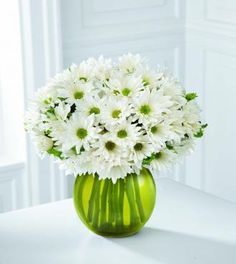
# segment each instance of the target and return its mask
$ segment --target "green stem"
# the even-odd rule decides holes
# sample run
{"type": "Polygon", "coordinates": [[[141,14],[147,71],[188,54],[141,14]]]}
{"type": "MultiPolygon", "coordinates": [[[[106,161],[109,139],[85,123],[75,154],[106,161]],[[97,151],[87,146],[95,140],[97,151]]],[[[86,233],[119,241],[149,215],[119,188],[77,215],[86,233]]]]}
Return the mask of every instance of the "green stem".
{"type": "Polygon", "coordinates": [[[130,224],[131,226],[137,224],[139,221],[139,216],[136,209],[135,198],[133,190],[133,185],[132,176],[134,175],[130,175],[126,177],[126,192],[130,208],[130,224]]]}
{"type": "Polygon", "coordinates": [[[102,181],[98,180],[95,196],[95,200],[93,219],[93,226],[96,227],[98,226],[100,210],[100,192],[101,182],[102,181]]]}
{"type": "Polygon", "coordinates": [[[94,207],[95,203],[94,205],[96,191],[97,189],[98,181],[99,183],[98,176],[95,175],[94,178],[94,180],[92,189],[89,201],[88,215],[87,217],[89,222],[92,222],[93,213],[94,207]]]}
{"type": "Polygon", "coordinates": [[[111,180],[109,180],[109,186],[108,201],[109,210],[108,210],[109,212],[108,217],[108,221],[111,226],[113,225],[113,221],[114,217],[113,212],[113,184],[111,180]]]}
{"type": "Polygon", "coordinates": [[[82,215],[85,219],[85,214],[83,204],[83,197],[82,199],[83,195],[84,185],[86,181],[87,177],[85,176],[77,176],[82,178],[77,179],[79,180],[78,193],[77,191],[78,195],[78,201],[79,201],[78,205],[80,209],[82,215]]]}
{"type": "Polygon", "coordinates": [[[116,226],[119,220],[118,221],[119,217],[119,207],[118,192],[119,184],[117,181],[113,186],[114,188],[113,199],[114,209],[113,207],[114,212],[114,216],[115,226],[116,226]]]}
{"type": "Polygon", "coordinates": [[[119,207],[118,205],[119,213],[118,224],[120,227],[123,226],[124,222],[123,224],[123,215],[124,199],[124,179],[120,179],[119,182],[119,207]]]}
{"type": "Polygon", "coordinates": [[[133,175],[134,190],[135,192],[136,200],[138,207],[140,217],[141,221],[141,222],[145,221],[145,215],[141,199],[139,185],[138,181],[138,177],[137,175],[133,175]]]}
{"type": "Polygon", "coordinates": [[[104,225],[106,221],[106,217],[107,201],[107,196],[109,184],[109,180],[107,179],[105,179],[104,182],[101,198],[101,217],[100,222],[101,220],[101,225],[104,225]]]}

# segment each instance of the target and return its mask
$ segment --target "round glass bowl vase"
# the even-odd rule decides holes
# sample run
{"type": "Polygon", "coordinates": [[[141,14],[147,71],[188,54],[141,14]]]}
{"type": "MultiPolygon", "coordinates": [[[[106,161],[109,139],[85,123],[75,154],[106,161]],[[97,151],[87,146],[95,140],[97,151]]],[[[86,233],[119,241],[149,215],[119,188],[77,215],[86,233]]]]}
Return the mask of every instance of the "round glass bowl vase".
{"type": "Polygon", "coordinates": [[[91,230],[97,234],[104,236],[115,237],[122,237],[131,235],[137,233],[144,225],[150,217],[154,208],[156,197],[156,189],[154,180],[152,175],[148,169],[143,168],[138,175],[134,173],[128,175],[123,179],[118,179],[115,184],[109,179],[99,180],[98,175],[86,174],[81,176],[77,176],[74,186],[74,193],[73,197],[76,210],[83,223],[91,230]]]}

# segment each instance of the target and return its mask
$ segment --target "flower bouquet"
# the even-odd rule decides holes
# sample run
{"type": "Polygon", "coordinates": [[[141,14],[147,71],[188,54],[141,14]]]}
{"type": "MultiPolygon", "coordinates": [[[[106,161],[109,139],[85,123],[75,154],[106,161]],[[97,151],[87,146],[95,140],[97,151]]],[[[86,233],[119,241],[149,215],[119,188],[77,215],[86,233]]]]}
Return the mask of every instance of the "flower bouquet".
{"type": "Polygon", "coordinates": [[[160,69],[151,70],[144,59],[137,55],[128,54],[119,58],[116,63],[102,57],[97,59],[91,58],[77,65],[73,65],[49,81],[46,86],[38,90],[31,107],[26,116],[25,125],[26,129],[30,134],[41,156],[48,155],[54,156],[56,161],[70,174],[74,174],[76,178],[74,189],[74,203],[78,214],[87,227],[98,234],[108,236],[126,236],[137,232],[146,222],[153,211],[156,195],[156,187],[152,176],[152,172],[158,172],[171,166],[185,154],[191,151],[194,145],[194,138],[202,136],[206,125],[201,124],[200,111],[196,101],[197,93],[186,93],[180,83],[165,70],[160,69]]]}

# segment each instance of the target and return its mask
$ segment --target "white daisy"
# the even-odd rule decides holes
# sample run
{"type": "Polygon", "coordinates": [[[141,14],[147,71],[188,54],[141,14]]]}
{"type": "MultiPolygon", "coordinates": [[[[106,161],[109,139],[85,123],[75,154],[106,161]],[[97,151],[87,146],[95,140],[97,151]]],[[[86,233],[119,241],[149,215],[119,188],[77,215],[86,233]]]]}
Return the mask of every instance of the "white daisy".
{"type": "Polygon", "coordinates": [[[33,101],[37,106],[43,110],[49,107],[54,105],[54,101],[56,97],[57,99],[58,91],[54,88],[56,87],[50,86],[45,86],[38,90],[35,94],[35,100],[33,101]]]}
{"type": "Polygon", "coordinates": [[[125,155],[121,146],[122,145],[117,144],[116,139],[112,133],[107,132],[99,137],[99,140],[94,143],[93,146],[94,151],[94,155],[102,160],[104,160],[112,163],[114,162],[116,163],[120,161],[121,157],[125,155]]]}
{"type": "Polygon", "coordinates": [[[142,60],[140,56],[141,55],[133,55],[129,53],[126,55],[124,55],[119,58],[119,62],[118,65],[119,69],[125,73],[127,73],[129,74],[134,72],[143,68],[142,60]]]}
{"type": "Polygon", "coordinates": [[[143,86],[142,79],[139,77],[129,76],[125,76],[122,74],[117,75],[119,76],[115,76],[115,78],[110,80],[108,83],[109,88],[112,90],[112,93],[126,97],[132,98],[137,95],[137,93],[143,89],[144,88],[143,86]]]}
{"type": "Polygon", "coordinates": [[[191,154],[193,152],[195,145],[195,141],[194,141],[190,138],[185,138],[187,139],[183,139],[179,145],[176,145],[175,144],[174,149],[178,155],[178,159],[182,159],[187,155],[191,154]]]}
{"type": "Polygon", "coordinates": [[[116,163],[118,164],[112,163],[112,165],[108,162],[104,163],[106,164],[101,164],[101,165],[98,169],[98,174],[100,179],[111,179],[114,184],[115,184],[117,180],[121,178],[124,178],[128,175],[126,174],[132,173],[132,169],[129,163],[125,160],[123,160],[122,163],[116,163]]]}
{"type": "Polygon", "coordinates": [[[90,58],[78,65],[73,65],[50,80],[48,84],[39,90],[30,110],[25,119],[25,128],[31,135],[39,151],[41,156],[47,153],[61,160],[61,164],[68,173],[72,173],[76,176],[87,173],[98,174],[100,179],[109,178],[115,183],[117,179],[126,177],[130,173],[139,173],[143,166],[153,170],[161,170],[176,162],[176,156],[180,157],[191,151],[195,134],[201,136],[200,110],[193,98],[197,97],[194,93],[187,96],[185,91],[177,80],[165,71],[160,69],[152,71],[139,55],[127,54],[119,58],[118,63],[114,63],[110,60],[102,57],[98,59],[90,58]]]}
{"type": "Polygon", "coordinates": [[[121,145],[129,146],[133,146],[134,144],[139,138],[142,132],[141,133],[141,128],[136,124],[132,124],[126,121],[122,123],[115,126],[111,129],[114,134],[115,138],[115,141],[119,143],[121,145]]]}
{"type": "Polygon", "coordinates": [[[196,102],[197,101],[192,100],[188,102],[187,102],[183,108],[183,112],[184,126],[186,130],[186,133],[191,135],[194,134],[200,129],[201,125],[199,121],[200,121],[200,111],[199,107],[196,102]]]}
{"type": "Polygon", "coordinates": [[[95,60],[94,58],[89,58],[87,61],[89,65],[90,65],[93,70],[93,72],[95,76],[98,80],[104,81],[109,80],[112,72],[113,71],[111,59],[106,59],[102,56],[101,56],[97,59],[99,60],[95,60]]]}
{"type": "Polygon", "coordinates": [[[171,167],[172,165],[176,160],[177,156],[175,152],[171,150],[165,149],[155,154],[155,158],[152,161],[150,165],[151,169],[151,170],[155,171],[155,170],[159,172],[160,171],[162,171],[171,167]]]}
{"type": "Polygon", "coordinates": [[[37,148],[37,149],[41,155],[45,154],[47,151],[53,147],[53,140],[50,138],[42,134],[40,135],[34,136],[33,139],[35,144],[37,148]]]}
{"type": "Polygon", "coordinates": [[[76,109],[84,115],[85,117],[90,115],[93,114],[94,114],[96,118],[99,116],[100,116],[101,110],[101,105],[102,105],[104,100],[100,99],[98,96],[94,95],[95,96],[86,96],[83,100],[76,103],[76,109]]]}
{"type": "Polygon", "coordinates": [[[83,100],[85,96],[90,94],[92,89],[93,88],[91,83],[87,82],[85,83],[81,81],[72,81],[66,88],[62,88],[58,90],[59,97],[65,98],[67,102],[68,102],[71,104],[75,103],[80,100],[83,100]]]}
{"type": "Polygon", "coordinates": [[[78,112],[74,112],[69,121],[65,124],[64,129],[64,133],[61,134],[59,140],[61,142],[62,146],[62,150],[66,152],[72,148],[75,147],[77,153],[81,153],[80,152],[83,147],[86,151],[90,149],[90,144],[94,142],[98,135],[99,130],[93,126],[94,122],[94,116],[92,115],[86,118],[81,116],[78,112]]]}
{"type": "Polygon", "coordinates": [[[169,125],[164,122],[159,122],[161,123],[153,123],[149,125],[146,129],[148,138],[153,145],[156,152],[160,151],[164,146],[165,148],[165,142],[168,140],[170,140],[172,133],[171,133],[169,125]]]}
{"type": "Polygon", "coordinates": [[[159,122],[162,120],[162,114],[165,113],[169,112],[169,107],[174,103],[170,100],[170,96],[165,96],[159,91],[153,90],[151,91],[148,89],[138,94],[138,96],[134,99],[135,111],[135,115],[134,120],[138,120],[139,123],[148,124],[146,123],[159,122]]]}
{"type": "Polygon", "coordinates": [[[105,123],[107,128],[109,129],[109,127],[114,125],[115,124],[123,122],[131,113],[131,108],[127,99],[125,98],[123,98],[121,99],[115,96],[108,96],[110,97],[104,99],[104,103],[101,107],[101,112],[102,122],[104,122],[105,123]]]}
{"type": "Polygon", "coordinates": [[[175,107],[179,108],[186,104],[186,100],[184,94],[185,96],[185,91],[178,81],[175,78],[171,77],[168,76],[162,83],[161,89],[162,89],[164,95],[170,96],[172,101],[174,102],[173,104],[175,107]]]}
{"type": "Polygon", "coordinates": [[[94,150],[88,150],[90,151],[85,151],[81,152],[81,154],[76,156],[77,163],[76,170],[76,175],[80,174],[78,175],[89,173],[93,174],[97,172],[100,165],[98,162],[98,159],[94,156],[93,151],[94,150]]]}
{"type": "Polygon", "coordinates": [[[152,71],[147,68],[144,71],[143,68],[140,72],[140,75],[142,80],[143,86],[151,88],[158,88],[158,80],[159,76],[157,75],[155,71],[152,71]]]}
{"type": "Polygon", "coordinates": [[[137,167],[141,168],[142,163],[143,159],[144,159],[152,154],[154,150],[154,148],[150,141],[149,141],[147,136],[140,136],[133,146],[130,148],[129,159],[130,160],[132,160],[137,167]]]}
{"type": "Polygon", "coordinates": [[[55,118],[56,116],[57,120],[60,120],[65,121],[68,117],[69,114],[71,110],[71,106],[68,104],[62,103],[64,102],[59,102],[55,108],[54,107],[55,118]]]}

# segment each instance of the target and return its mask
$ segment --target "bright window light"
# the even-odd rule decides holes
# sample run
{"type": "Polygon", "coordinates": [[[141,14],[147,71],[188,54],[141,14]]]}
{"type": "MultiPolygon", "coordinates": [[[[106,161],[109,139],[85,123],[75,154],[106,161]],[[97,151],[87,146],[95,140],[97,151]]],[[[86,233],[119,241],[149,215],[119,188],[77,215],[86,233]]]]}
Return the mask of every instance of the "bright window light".
{"type": "Polygon", "coordinates": [[[21,162],[25,160],[25,148],[23,124],[23,96],[22,73],[21,43],[20,32],[19,6],[17,0],[0,1],[0,165],[10,163],[21,162]]]}

